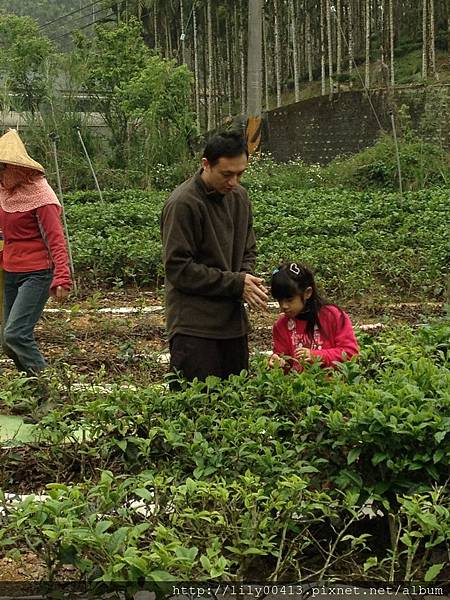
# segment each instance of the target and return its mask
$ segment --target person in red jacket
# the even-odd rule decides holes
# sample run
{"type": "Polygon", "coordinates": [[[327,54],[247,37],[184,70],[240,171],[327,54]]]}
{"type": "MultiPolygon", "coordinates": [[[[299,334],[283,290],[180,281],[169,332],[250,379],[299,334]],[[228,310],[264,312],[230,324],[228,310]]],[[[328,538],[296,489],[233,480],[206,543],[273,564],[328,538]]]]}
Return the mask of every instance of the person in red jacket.
{"type": "Polygon", "coordinates": [[[5,354],[13,360],[17,368],[30,376],[37,376],[46,368],[47,364],[36,343],[34,330],[50,294],[61,301],[67,297],[72,286],[65,239],[60,217],[62,209],[57,197],[45,178],[43,167],[29,156],[16,130],[9,130],[0,140],[0,226],[4,240],[4,248],[0,259],[4,274],[2,344],[5,354]]]}
{"type": "Polygon", "coordinates": [[[334,367],[336,363],[345,361],[358,354],[359,349],[349,316],[337,306],[326,302],[320,295],[317,289],[313,274],[306,266],[293,262],[281,266],[273,272],[271,282],[271,294],[278,301],[283,314],[275,323],[272,330],[273,344],[273,353],[269,360],[269,365],[273,366],[277,363],[287,371],[291,370],[302,371],[304,363],[320,360],[322,367],[334,367]]]}

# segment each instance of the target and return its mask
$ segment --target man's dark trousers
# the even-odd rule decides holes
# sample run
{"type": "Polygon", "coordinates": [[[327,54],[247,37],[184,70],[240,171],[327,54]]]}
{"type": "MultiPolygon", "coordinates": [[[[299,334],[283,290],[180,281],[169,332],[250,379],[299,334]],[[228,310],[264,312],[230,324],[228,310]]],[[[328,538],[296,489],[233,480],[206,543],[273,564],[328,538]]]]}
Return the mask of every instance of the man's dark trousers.
{"type": "Polygon", "coordinates": [[[207,376],[212,375],[225,379],[232,374],[239,374],[243,369],[247,370],[249,357],[248,344],[248,339],[246,335],[241,337],[228,339],[212,339],[180,334],[175,334],[170,341],[170,352],[171,358],[170,362],[171,372],[180,371],[186,380],[191,381],[196,377],[200,380],[205,380],[207,376]]]}

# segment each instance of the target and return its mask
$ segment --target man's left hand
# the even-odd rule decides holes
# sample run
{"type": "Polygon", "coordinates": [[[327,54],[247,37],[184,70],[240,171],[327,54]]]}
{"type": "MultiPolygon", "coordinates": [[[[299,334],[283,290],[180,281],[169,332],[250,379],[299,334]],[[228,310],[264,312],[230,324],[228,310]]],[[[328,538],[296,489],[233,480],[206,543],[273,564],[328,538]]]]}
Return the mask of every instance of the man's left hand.
{"type": "Polygon", "coordinates": [[[252,309],[263,309],[267,308],[268,295],[262,279],[246,273],[244,283],[243,298],[252,309]]]}

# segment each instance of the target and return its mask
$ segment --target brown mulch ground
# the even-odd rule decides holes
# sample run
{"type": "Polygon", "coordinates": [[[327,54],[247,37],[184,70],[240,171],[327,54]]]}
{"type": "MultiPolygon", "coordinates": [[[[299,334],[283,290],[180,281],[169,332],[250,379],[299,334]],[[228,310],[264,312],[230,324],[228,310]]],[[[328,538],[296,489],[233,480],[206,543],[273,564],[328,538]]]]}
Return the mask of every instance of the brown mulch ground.
{"type": "MultiPolygon", "coordinates": [[[[162,300],[152,292],[138,292],[134,290],[120,290],[91,296],[79,301],[66,304],[65,308],[72,308],[72,312],[56,313],[46,313],[36,329],[38,342],[49,363],[54,365],[66,363],[83,375],[94,374],[103,366],[106,380],[113,381],[128,376],[133,379],[144,377],[145,382],[160,380],[167,371],[167,366],[157,361],[154,355],[168,351],[163,312],[127,314],[98,313],[97,309],[126,306],[139,307],[160,305],[162,300]]],[[[345,306],[355,324],[382,323],[387,326],[400,323],[417,324],[444,313],[443,305],[438,303],[402,303],[383,306],[369,302],[364,304],[355,302],[345,306]]],[[[249,339],[250,350],[271,350],[271,328],[279,313],[276,308],[270,308],[264,313],[251,311],[249,315],[252,329],[249,339]]],[[[53,309],[57,304],[51,301],[48,306],[53,309]]]]}
{"type": "Polygon", "coordinates": [[[0,581],[32,581],[45,578],[46,574],[46,570],[44,562],[39,559],[36,555],[27,552],[22,554],[20,559],[16,560],[12,558],[5,557],[0,559],[0,581]]]}

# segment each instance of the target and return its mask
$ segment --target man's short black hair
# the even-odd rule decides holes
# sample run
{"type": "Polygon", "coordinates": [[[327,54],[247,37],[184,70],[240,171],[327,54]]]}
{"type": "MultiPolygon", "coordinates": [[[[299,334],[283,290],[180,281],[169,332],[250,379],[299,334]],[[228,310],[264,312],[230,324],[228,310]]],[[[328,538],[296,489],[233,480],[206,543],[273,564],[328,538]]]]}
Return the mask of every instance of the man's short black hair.
{"type": "Polygon", "coordinates": [[[246,142],[244,136],[237,130],[218,133],[209,139],[204,150],[203,157],[207,159],[209,164],[213,166],[218,162],[221,157],[232,158],[245,154],[248,158],[248,152],[246,142]]]}

